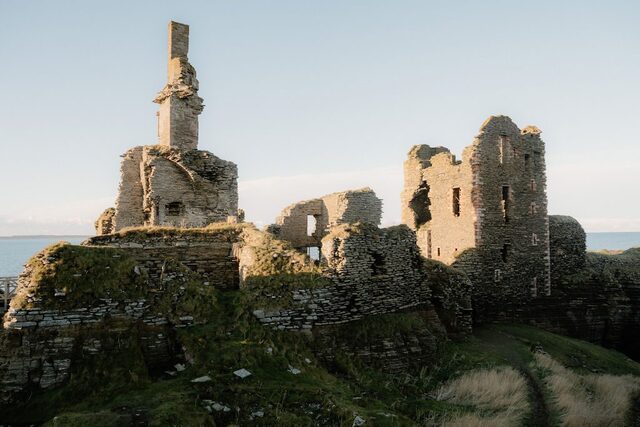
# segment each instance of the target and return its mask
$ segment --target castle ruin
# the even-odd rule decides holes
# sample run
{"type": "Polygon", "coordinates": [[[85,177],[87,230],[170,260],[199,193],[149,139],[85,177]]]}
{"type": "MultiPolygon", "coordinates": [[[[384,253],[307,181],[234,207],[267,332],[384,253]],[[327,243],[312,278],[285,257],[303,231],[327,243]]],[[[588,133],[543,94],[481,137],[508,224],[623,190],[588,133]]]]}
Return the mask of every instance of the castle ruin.
{"type": "Polygon", "coordinates": [[[382,202],[370,188],[338,192],[323,196],[319,198],[295,203],[285,208],[278,217],[275,224],[269,225],[268,230],[280,239],[288,242],[295,248],[311,253],[311,248],[317,248],[317,253],[320,253],[323,238],[329,233],[332,228],[345,223],[354,223],[359,222],[371,224],[378,226],[381,220],[382,210],[382,202]]]}
{"type": "Polygon", "coordinates": [[[141,146],[130,149],[122,156],[120,185],[114,212],[108,209],[101,215],[96,227],[97,235],[129,227],[151,226],[201,227],[213,222],[234,220],[238,213],[237,167],[234,163],[220,159],[208,151],[198,150],[198,116],[203,110],[203,99],[198,96],[198,82],[194,67],[188,62],[189,26],[170,21],[169,28],[168,82],[153,101],[160,105],[158,115],[158,144],[141,146]]]}
{"type": "Polygon", "coordinates": [[[460,161],[447,148],[418,145],[412,148],[404,165],[404,189],[402,195],[402,221],[414,230],[423,256],[459,267],[469,275],[474,285],[475,308],[480,319],[485,311],[504,310],[506,306],[497,303],[515,303],[521,305],[531,298],[551,294],[549,246],[544,145],[538,128],[530,126],[520,130],[507,116],[491,116],[485,122],[471,145],[464,150],[460,161]]]}

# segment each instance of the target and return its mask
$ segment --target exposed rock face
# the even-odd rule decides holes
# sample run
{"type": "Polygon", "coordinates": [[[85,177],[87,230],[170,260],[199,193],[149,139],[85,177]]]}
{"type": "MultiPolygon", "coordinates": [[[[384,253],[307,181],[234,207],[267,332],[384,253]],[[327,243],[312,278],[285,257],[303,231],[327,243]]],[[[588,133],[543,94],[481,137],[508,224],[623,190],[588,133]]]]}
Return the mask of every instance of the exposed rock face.
{"type": "Polygon", "coordinates": [[[452,264],[468,273],[474,285],[474,308],[477,321],[490,320],[503,314],[506,302],[517,305],[525,305],[531,300],[551,292],[544,145],[536,127],[528,127],[521,130],[506,116],[492,116],[482,126],[472,145],[466,148],[460,162],[444,147],[413,146],[405,165],[405,187],[403,193],[403,220],[416,231],[420,249],[425,257],[452,264]]]}
{"type": "Polygon", "coordinates": [[[195,70],[187,60],[189,27],[172,21],[169,26],[168,83],[154,100],[161,105],[158,115],[159,145],[135,147],[126,152],[121,163],[121,180],[111,227],[97,227],[97,235],[107,234],[127,227],[152,226],[201,227],[213,222],[234,220],[238,212],[237,167],[234,163],[225,161],[206,151],[197,150],[198,138],[198,116],[202,110],[202,99],[197,95],[198,87],[195,70]]]}
{"type": "Polygon", "coordinates": [[[334,227],[341,224],[360,222],[379,225],[382,213],[382,201],[375,195],[374,191],[368,188],[334,193],[319,198],[296,203],[285,208],[270,229],[278,238],[289,242],[295,247],[300,249],[310,247],[320,247],[323,237],[334,227]],[[315,221],[315,227],[311,225],[309,221],[315,221]]]}

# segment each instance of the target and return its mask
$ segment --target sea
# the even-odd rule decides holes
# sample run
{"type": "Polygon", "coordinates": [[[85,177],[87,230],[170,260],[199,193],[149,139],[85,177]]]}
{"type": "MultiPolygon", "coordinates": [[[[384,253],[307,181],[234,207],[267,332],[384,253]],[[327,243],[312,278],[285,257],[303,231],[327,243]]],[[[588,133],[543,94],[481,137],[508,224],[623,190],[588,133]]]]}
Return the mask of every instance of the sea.
{"type": "Polygon", "coordinates": [[[41,250],[50,245],[62,241],[66,241],[75,244],[79,244],[90,236],[26,236],[4,237],[0,237],[0,277],[13,277],[18,275],[22,270],[24,265],[30,258],[41,250]]]}
{"type": "MultiPolygon", "coordinates": [[[[17,276],[22,270],[24,265],[28,260],[32,256],[44,248],[54,243],[61,241],[67,241],[73,244],[78,244],[90,236],[27,236],[5,237],[0,237],[0,277],[10,277],[17,276]]],[[[592,251],[603,250],[625,250],[634,247],[640,247],[640,232],[599,232],[597,233],[587,233],[587,249],[592,251]]]]}

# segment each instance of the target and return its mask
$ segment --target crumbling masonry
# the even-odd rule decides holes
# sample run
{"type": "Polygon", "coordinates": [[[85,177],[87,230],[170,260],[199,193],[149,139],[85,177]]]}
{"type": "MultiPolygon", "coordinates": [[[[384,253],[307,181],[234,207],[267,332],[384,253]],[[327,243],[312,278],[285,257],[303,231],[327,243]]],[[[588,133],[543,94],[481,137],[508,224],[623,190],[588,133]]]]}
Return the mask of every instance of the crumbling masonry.
{"type": "Polygon", "coordinates": [[[295,203],[285,208],[275,222],[267,229],[280,239],[287,241],[295,248],[302,250],[312,248],[321,248],[323,238],[329,233],[332,228],[342,224],[359,222],[376,225],[380,224],[382,212],[382,202],[370,188],[333,193],[316,199],[295,203]]]}
{"type": "Polygon", "coordinates": [[[197,150],[198,138],[198,116],[203,110],[202,98],[198,96],[198,82],[194,68],[188,61],[189,26],[170,21],[169,33],[168,82],[154,100],[160,107],[158,114],[158,145],[134,147],[125,153],[121,164],[121,177],[115,212],[109,217],[103,214],[96,229],[98,235],[120,230],[127,227],[150,226],[198,227],[236,217],[238,205],[237,180],[237,166],[233,163],[218,158],[210,152],[197,150]]]}
{"type": "Polygon", "coordinates": [[[466,148],[460,162],[445,147],[413,146],[404,165],[405,183],[402,198],[403,221],[416,231],[418,243],[424,256],[461,268],[469,275],[474,285],[474,310],[478,321],[491,312],[492,319],[513,305],[522,305],[532,298],[551,294],[549,247],[544,146],[538,127],[529,126],[521,130],[506,116],[491,116],[482,126],[472,145],[466,148]]]}

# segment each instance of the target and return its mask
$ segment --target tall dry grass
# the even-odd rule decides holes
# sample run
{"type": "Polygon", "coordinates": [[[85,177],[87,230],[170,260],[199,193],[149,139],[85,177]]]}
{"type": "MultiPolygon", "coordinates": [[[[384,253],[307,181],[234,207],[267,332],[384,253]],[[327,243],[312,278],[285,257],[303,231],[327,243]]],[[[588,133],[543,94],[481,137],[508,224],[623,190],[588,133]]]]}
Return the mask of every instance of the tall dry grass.
{"type": "Polygon", "coordinates": [[[618,376],[607,374],[593,374],[581,375],[565,367],[545,353],[535,353],[535,365],[548,371],[545,382],[553,394],[554,403],[560,412],[562,425],[567,427],[616,426],[623,426],[631,408],[633,396],[640,391],[640,379],[630,375],[618,376]]]}
{"type": "Polygon", "coordinates": [[[528,392],[527,384],[523,376],[511,367],[499,367],[488,370],[473,371],[466,374],[441,386],[436,393],[436,398],[441,401],[475,407],[477,412],[455,415],[443,421],[443,425],[454,427],[468,427],[517,426],[524,415],[529,411],[528,392]]]}

